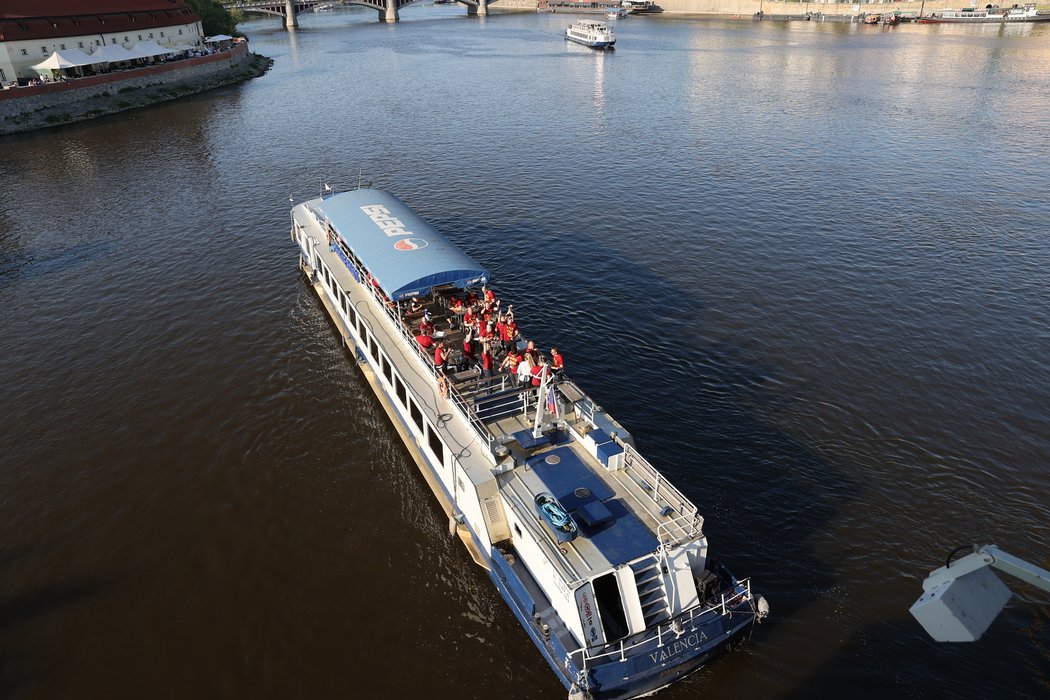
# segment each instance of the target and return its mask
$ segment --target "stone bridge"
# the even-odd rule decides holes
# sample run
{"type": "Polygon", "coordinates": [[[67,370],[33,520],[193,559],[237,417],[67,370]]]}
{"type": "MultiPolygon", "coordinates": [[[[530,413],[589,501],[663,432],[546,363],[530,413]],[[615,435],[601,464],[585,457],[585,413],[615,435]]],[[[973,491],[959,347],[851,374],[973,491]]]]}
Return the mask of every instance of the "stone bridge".
{"type": "MultiPolygon", "coordinates": [[[[222,3],[228,9],[277,15],[284,18],[284,27],[293,28],[298,26],[297,16],[301,13],[343,5],[357,5],[377,10],[379,21],[395,22],[399,20],[399,9],[418,0],[227,0],[222,3]]],[[[454,0],[459,4],[466,6],[469,15],[488,15],[487,5],[497,0],[454,0]]]]}

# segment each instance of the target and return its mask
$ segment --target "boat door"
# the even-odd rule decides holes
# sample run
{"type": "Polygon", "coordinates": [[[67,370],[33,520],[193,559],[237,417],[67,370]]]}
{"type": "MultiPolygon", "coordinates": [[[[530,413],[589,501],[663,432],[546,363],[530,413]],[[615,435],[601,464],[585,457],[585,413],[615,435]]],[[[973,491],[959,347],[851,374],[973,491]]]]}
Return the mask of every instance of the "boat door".
{"type": "Polygon", "coordinates": [[[575,590],[575,597],[584,635],[583,645],[589,647],[605,643],[605,638],[602,632],[592,584],[587,581],[575,590]]]}

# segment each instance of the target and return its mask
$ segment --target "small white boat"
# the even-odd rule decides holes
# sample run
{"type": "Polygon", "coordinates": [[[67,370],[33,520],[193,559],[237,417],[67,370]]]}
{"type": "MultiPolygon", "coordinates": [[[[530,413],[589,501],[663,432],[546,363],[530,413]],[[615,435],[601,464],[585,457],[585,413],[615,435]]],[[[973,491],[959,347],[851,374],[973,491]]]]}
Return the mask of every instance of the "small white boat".
{"type": "Polygon", "coordinates": [[[622,8],[619,8],[606,12],[606,18],[612,20],[616,20],[626,18],[628,14],[626,10],[622,8]]]}
{"type": "Polygon", "coordinates": [[[569,25],[566,31],[566,39],[593,48],[610,48],[614,46],[615,40],[613,31],[604,23],[592,20],[581,20],[569,25]]]}

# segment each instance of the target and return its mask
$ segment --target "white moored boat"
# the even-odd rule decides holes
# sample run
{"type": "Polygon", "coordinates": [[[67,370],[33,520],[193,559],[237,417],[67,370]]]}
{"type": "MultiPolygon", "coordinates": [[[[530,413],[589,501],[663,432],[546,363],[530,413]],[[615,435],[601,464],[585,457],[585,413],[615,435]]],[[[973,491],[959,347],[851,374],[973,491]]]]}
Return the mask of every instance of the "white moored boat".
{"type": "Polygon", "coordinates": [[[615,37],[613,31],[605,23],[593,20],[580,20],[568,26],[566,30],[566,39],[593,48],[612,48],[615,43],[615,37]]]}
{"type": "Polygon", "coordinates": [[[302,202],[291,210],[291,237],[298,247],[300,266],[451,522],[450,526],[488,576],[572,697],[618,700],[646,694],[674,682],[749,636],[753,625],[769,611],[764,600],[710,556],[698,508],[637,452],[630,434],[570,379],[545,372],[542,359],[531,373],[487,377],[462,354],[452,353],[438,369],[423,340],[439,336],[461,348],[466,318],[458,301],[489,281],[488,273],[390,193],[364,188],[302,202]],[[413,314],[423,314],[429,335],[417,335],[413,314]]]}
{"type": "Polygon", "coordinates": [[[924,24],[961,23],[1044,22],[1050,21],[1050,14],[1039,14],[1036,4],[1027,4],[1023,6],[1015,4],[1009,8],[1001,8],[997,5],[988,4],[985,8],[970,7],[957,10],[948,8],[930,15],[919,17],[917,21],[924,24]]]}

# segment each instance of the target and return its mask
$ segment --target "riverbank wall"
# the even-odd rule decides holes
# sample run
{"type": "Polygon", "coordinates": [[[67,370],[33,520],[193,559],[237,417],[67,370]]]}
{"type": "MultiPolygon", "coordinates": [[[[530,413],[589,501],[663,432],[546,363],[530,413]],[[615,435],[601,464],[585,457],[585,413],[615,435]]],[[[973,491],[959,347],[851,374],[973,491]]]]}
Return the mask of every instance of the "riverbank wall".
{"type": "MultiPolygon", "coordinates": [[[[804,19],[808,15],[814,22],[823,19],[848,22],[850,18],[862,18],[866,15],[897,11],[907,14],[919,14],[920,10],[930,11],[934,4],[928,2],[925,9],[922,2],[825,3],[821,2],[772,2],[765,0],[658,0],[665,13],[721,16],[754,19],[760,11],[765,19],[804,19]]],[[[943,6],[943,2],[935,6],[938,10],[943,6]]]]}
{"type": "Polygon", "coordinates": [[[81,121],[167,101],[242,81],[261,75],[273,64],[271,59],[251,53],[244,42],[229,50],[215,54],[169,63],[77,79],[67,82],[15,88],[0,91],[0,136],[81,121]]]}
{"type": "MultiPolygon", "coordinates": [[[[870,2],[848,3],[795,1],[790,3],[765,0],[656,0],[666,15],[696,15],[716,18],[759,19],[759,12],[764,19],[784,19],[805,20],[808,15],[810,21],[859,21],[866,15],[897,11],[910,15],[938,11],[953,4],[948,0],[920,2],[870,2]]],[[[499,0],[490,6],[491,11],[536,11],[537,0],[499,0]]]]}

